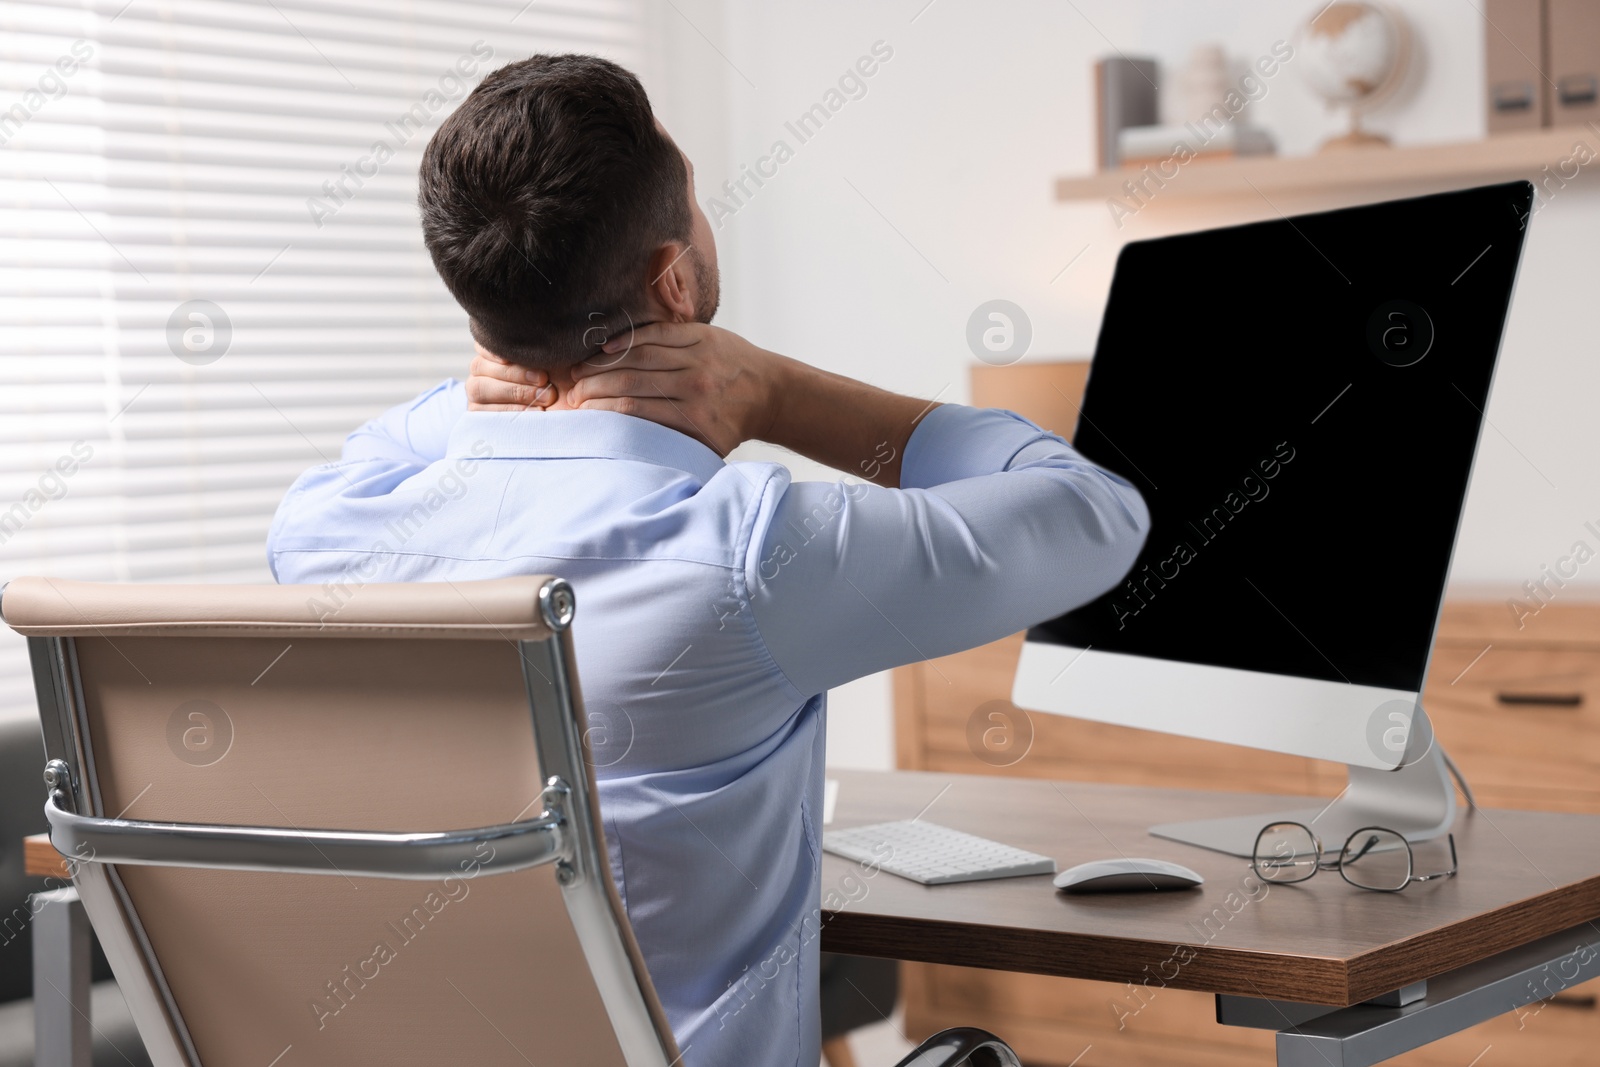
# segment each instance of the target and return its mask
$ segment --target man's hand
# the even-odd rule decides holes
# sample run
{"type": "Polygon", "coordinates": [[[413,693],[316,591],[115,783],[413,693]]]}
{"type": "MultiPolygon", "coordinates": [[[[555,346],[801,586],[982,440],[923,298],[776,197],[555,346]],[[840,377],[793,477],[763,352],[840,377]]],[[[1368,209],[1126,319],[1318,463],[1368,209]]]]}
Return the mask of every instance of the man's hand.
{"type": "Polygon", "coordinates": [[[694,437],[724,457],[744,441],[763,438],[771,423],[783,365],[789,362],[729,331],[702,323],[660,323],[644,325],[629,333],[612,338],[596,356],[570,369],[575,382],[568,394],[569,404],[583,410],[610,410],[647,419],[694,437]]]}
{"type": "Polygon", "coordinates": [[[470,411],[519,411],[546,407],[556,399],[547,371],[509,363],[475,343],[475,356],[470,366],[466,387],[470,411]]]}

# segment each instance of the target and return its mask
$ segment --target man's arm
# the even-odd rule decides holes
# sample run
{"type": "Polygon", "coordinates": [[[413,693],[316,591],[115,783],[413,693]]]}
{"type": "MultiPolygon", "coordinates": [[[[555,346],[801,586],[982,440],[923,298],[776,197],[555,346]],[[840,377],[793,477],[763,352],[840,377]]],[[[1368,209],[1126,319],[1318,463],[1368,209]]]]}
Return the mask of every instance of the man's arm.
{"type": "MultiPolygon", "coordinates": [[[[1149,524],[1148,510],[1132,484],[1086,460],[1061,439],[1011,413],[942,405],[893,394],[769,353],[724,330],[698,324],[655,325],[613,340],[606,355],[578,368],[569,402],[650,418],[698,437],[723,454],[748,438],[766,440],[877,484],[775,482],[760,507],[743,571],[757,626],[773,658],[801,693],[809,695],[877,671],[989,642],[1084,604],[1120,582],[1142,547],[1149,524]]],[[[468,382],[474,401],[503,387],[500,370],[468,382]]]]}
{"type": "Polygon", "coordinates": [[[824,465],[854,475],[880,486],[892,488],[902,485],[902,463],[908,442],[920,421],[938,404],[900,395],[778,356],[774,371],[778,379],[775,408],[760,439],[781,446],[824,465]]]}
{"type": "Polygon", "coordinates": [[[809,695],[894,666],[948,654],[993,641],[1077,607],[1118,584],[1139,553],[1148,531],[1150,516],[1138,492],[1125,480],[1088,462],[1059,438],[1008,412],[944,405],[925,415],[906,446],[899,490],[841,483],[797,483],[770,494],[763,504],[744,571],[756,623],[771,656],[801,694],[809,695]]]}

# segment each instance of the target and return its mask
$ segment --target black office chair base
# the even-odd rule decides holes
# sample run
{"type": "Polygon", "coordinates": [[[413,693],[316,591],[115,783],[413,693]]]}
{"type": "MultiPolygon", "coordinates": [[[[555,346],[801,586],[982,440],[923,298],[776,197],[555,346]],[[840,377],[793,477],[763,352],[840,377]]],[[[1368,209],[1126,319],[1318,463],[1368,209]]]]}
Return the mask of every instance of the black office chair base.
{"type": "Polygon", "coordinates": [[[945,1030],[932,1036],[895,1067],[970,1067],[1022,1067],[1015,1053],[1005,1042],[993,1034],[977,1028],[959,1027],[945,1030]]]}

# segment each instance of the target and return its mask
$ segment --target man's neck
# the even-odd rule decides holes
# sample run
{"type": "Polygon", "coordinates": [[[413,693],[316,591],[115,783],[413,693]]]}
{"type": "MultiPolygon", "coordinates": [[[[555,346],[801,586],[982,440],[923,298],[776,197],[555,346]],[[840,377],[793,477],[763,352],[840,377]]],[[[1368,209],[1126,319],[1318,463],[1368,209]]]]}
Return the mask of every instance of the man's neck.
{"type": "MultiPolygon", "coordinates": [[[[556,392],[556,398],[538,409],[551,411],[576,410],[578,406],[568,401],[577,379],[572,375],[576,364],[545,369],[556,392]]],[[[624,363],[627,357],[627,349],[615,354],[600,351],[582,362],[591,368],[607,368],[624,363]]],[[[658,315],[644,317],[635,323],[635,329],[659,321],[682,322],[684,318],[662,310],[658,315]]]]}
{"type": "Polygon", "coordinates": [[[551,387],[555,392],[555,398],[545,406],[534,410],[565,411],[576,410],[576,406],[569,401],[576,381],[572,373],[572,365],[563,367],[549,368],[547,372],[550,378],[551,387]]]}

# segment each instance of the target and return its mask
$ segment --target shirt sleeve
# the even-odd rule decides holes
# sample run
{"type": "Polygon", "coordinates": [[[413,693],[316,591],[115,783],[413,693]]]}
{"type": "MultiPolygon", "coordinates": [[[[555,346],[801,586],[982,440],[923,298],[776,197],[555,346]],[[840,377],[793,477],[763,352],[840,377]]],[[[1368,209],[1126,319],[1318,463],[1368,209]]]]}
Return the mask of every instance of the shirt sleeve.
{"type": "Polygon", "coordinates": [[[945,405],[930,411],[912,435],[902,461],[902,487],[777,480],[760,506],[745,563],[745,577],[756,624],[777,665],[800,692],[809,695],[894,666],[949,654],[1001,638],[1093,600],[1121,580],[1140,552],[1149,528],[1149,510],[1130,482],[1089,462],[1061,439],[1011,412],[945,405]]]}
{"type": "Polygon", "coordinates": [[[381,460],[422,467],[444,458],[451,428],[468,407],[465,391],[459,380],[447,379],[414,399],[396,406],[366,423],[348,436],[341,453],[344,461],[381,460]]]}

